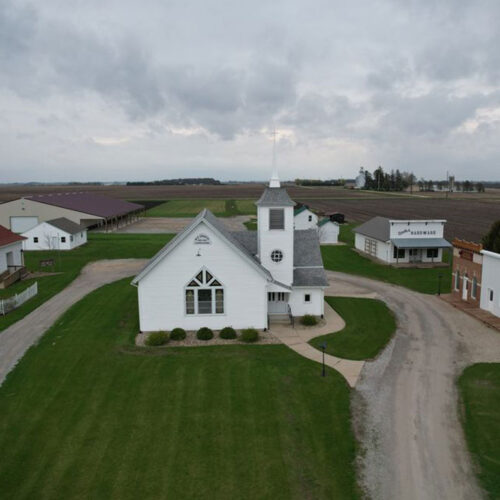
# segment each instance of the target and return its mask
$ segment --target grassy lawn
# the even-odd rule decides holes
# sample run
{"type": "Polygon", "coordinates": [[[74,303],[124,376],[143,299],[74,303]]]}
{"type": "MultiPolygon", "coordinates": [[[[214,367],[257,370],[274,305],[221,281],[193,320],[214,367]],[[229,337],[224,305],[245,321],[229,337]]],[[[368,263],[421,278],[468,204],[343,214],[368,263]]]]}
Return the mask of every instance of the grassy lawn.
{"type": "Polygon", "coordinates": [[[460,376],[458,384],[463,404],[463,423],[468,446],[478,467],[478,476],[481,484],[492,499],[500,499],[500,363],[482,363],[469,366],[460,376]]]}
{"type": "Polygon", "coordinates": [[[239,215],[251,215],[256,213],[256,208],[254,204],[254,200],[244,200],[204,199],[180,199],[176,200],[169,200],[148,210],[145,215],[152,217],[192,217],[198,214],[202,210],[206,208],[213,212],[216,216],[225,217],[239,215]]]}
{"type": "MultiPolygon", "coordinates": [[[[70,251],[37,251],[25,252],[25,264],[32,271],[54,272],[59,274],[37,278],[38,284],[38,295],[28,301],[19,308],[4,317],[0,317],[0,332],[29,313],[64,288],[77,277],[83,267],[89,262],[104,259],[135,258],[151,258],[173,235],[167,234],[117,234],[89,233],[89,240],[86,245],[70,251]],[[53,268],[39,269],[39,260],[53,258],[55,262],[53,268]]],[[[11,296],[23,290],[35,280],[21,281],[2,291],[1,297],[11,296]]]]}
{"type": "Polygon", "coordinates": [[[346,246],[325,246],[321,248],[325,269],[358,275],[403,286],[422,293],[435,294],[438,289],[438,276],[442,273],[441,293],[449,293],[451,289],[451,267],[441,268],[426,268],[422,269],[410,268],[396,268],[389,265],[380,264],[360,255],[353,250],[354,242],[353,225],[341,226],[339,239],[345,242],[346,246]]]}
{"type": "Polygon", "coordinates": [[[359,498],[354,469],[356,446],[350,423],[350,390],[342,377],[331,368],[323,380],[319,365],[301,357],[284,346],[223,346],[153,350],[132,346],[132,337],[138,329],[136,291],[126,279],[97,290],[71,308],[24,357],[0,388],[0,489],[2,497],[11,499],[88,498],[134,499],[139,498],[205,498],[340,499],[359,498]]]}
{"type": "Polygon", "coordinates": [[[360,360],[374,358],[387,344],[396,330],[396,322],[392,313],[384,303],[378,300],[361,298],[333,297],[325,297],[328,304],[344,319],[346,326],[342,331],[314,338],[309,343],[314,347],[321,350],[320,343],[327,342],[326,353],[347,359],[360,360]]]}

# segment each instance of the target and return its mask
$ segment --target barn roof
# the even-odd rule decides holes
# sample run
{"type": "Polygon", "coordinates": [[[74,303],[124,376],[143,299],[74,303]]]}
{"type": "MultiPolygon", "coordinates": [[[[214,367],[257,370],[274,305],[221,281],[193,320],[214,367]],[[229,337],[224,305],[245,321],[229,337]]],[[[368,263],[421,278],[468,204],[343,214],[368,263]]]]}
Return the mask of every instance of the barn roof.
{"type": "Polygon", "coordinates": [[[302,205],[302,206],[294,210],[294,216],[296,216],[305,211],[308,210],[310,211],[308,207],[304,205],[302,205]]]}
{"type": "Polygon", "coordinates": [[[355,228],[354,228],[353,232],[361,234],[381,241],[387,242],[390,238],[390,220],[385,217],[377,216],[355,228]]]}
{"type": "Polygon", "coordinates": [[[17,242],[27,239],[24,237],[14,233],[8,229],[3,226],[0,225],[0,247],[3,247],[11,244],[17,242]]]}
{"type": "Polygon", "coordinates": [[[338,226],[338,223],[329,219],[328,217],[325,217],[318,222],[318,226],[322,226],[328,223],[331,223],[338,226]]]}
{"type": "Polygon", "coordinates": [[[78,233],[87,229],[85,227],[75,223],[67,218],[63,217],[47,221],[46,223],[71,235],[78,233]]]}
{"type": "Polygon", "coordinates": [[[119,217],[145,208],[141,205],[124,200],[112,198],[91,192],[65,192],[63,193],[39,194],[27,196],[25,198],[42,203],[89,214],[104,218],[119,217]]]}

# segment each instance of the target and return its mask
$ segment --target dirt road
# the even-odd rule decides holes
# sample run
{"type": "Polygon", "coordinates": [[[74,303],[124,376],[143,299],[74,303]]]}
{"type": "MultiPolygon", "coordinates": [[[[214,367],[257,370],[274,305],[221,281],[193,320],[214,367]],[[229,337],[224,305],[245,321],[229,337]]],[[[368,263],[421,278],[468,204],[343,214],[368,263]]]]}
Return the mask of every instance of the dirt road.
{"type": "Polygon", "coordinates": [[[72,305],[80,300],[87,294],[103,285],[126,277],[135,275],[148,261],[144,259],[118,259],[116,260],[104,260],[91,263],[84,267],[81,273],[69,286],[23,318],[0,333],[0,385],[29,347],[35,343],[56,320],[63,313],[72,305]]]}
{"type": "Polygon", "coordinates": [[[399,287],[345,274],[328,272],[331,285],[325,292],[330,295],[345,295],[362,296],[373,292],[396,312],[399,327],[394,339],[379,358],[365,364],[357,385],[353,411],[364,450],[360,464],[362,483],[369,497],[375,499],[414,500],[471,500],[483,497],[473,473],[472,466],[459,420],[456,379],[467,365],[481,361],[500,361],[500,335],[476,320],[453,308],[437,297],[420,294],[399,287]]]}
{"type": "MultiPolygon", "coordinates": [[[[177,233],[184,229],[189,224],[192,222],[193,218],[167,217],[145,217],[126,226],[115,231],[119,233],[177,233]]],[[[244,216],[224,217],[219,218],[231,231],[243,231],[247,229],[243,223],[251,219],[250,216],[242,215],[244,216]]]]}

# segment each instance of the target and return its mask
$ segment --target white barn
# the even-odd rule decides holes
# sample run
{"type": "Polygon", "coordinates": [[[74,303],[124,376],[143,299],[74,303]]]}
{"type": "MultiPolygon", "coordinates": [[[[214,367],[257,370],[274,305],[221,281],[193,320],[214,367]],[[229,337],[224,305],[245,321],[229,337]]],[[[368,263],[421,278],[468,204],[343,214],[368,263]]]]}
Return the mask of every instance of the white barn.
{"type": "Polygon", "coordinates": [[[480,303],[480,308],[488,311],[494,315],[500,318],[500,254],[490,251],[482,250],[481,253],[483,257],[482,270],[482,277],[480,303]]]}
{"type": "Polygon", "coordinates": [[[23,250],[49,250],[53,249],[62,250],[70,250],[87,243],[87,229],[65,218],[60,218],[41,223],[21,235],[26,238],[23,242],[23,250]]]}
{"type": "Polygon", "coordinates": [[[316,229],[298,230],[294,228],[294,203],[280,183],[275,175],[257,203],[258,231],[231,232],[208,210],[204,210],[180,233],[161,250],[132,281],[138,290],[140,328],[142,332],[172,329],[176,327],[193,330],[206,326],[216,330],[229,326],[239,329],[249,327],[266,329],[273,317],[312,315],[319,316],[324,315],[324,290],[328,285],[322,262],[318,237],[316,229]]]}
{"type": "Polygon", "coordinates": [[[303,206],[298,209],[294,211],[294,225],[295,229],[299,230],[310,229],[315,229],[318,223],[318,219],[317,215],[313,212],[306,206],[303,206]]]}
{"type": "Polygon", "coordinates": [[[320,244],[337,244],[340,230],[339,224],[333,221],[332,221],[327,217],[318,222],[318,231],[320,244]]]}
{"type": "Polygon", "coordinates": [[[354,229],[355,237],[355,247],[358,251],[390,264],[403,264],[436,263],[442,262],[442,249],[451,248],[451,244],[443,238],[445,220],[399,220],[382,217],[375,217],[354,229]]]}

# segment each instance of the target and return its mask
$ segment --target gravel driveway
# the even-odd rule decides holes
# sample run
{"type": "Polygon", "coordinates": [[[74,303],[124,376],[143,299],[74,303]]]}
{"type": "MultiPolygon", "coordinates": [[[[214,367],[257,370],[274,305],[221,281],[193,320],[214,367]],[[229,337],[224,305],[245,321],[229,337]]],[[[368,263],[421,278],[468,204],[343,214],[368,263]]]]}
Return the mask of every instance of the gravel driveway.
{"type": "Polygon", "coordinates": [[[117,259],[115,260],[104,260],[91,263],[85,266],[80,274],[70,285],[26,316],[0,333],[0,385],[29,347],[34,344],[57,319],[62,314],[72,305],[80,300],[87,294],[103,285],[126,277],[135,275],[146,263],[148,259],[117,259]]]}
{"type": "Polygon", "coordinates": [[[340,273],[327,272],[331,285],[325,294],[362,296],[376,293],[397,315],[399,326],[395,338],[376,361],[365,363],[354,399],[355,424],[364,449],[360,461],[362,483],[369,497],[374,499],[421,500],[430,499],[471,500],[484,497],[475,478],[459,418],[458,397],[456,379],[468,364],[483,361],[500,361],[500,335],[462,312],[455,309],[437,297],[417,293],[400,287],[340,273]]]}

